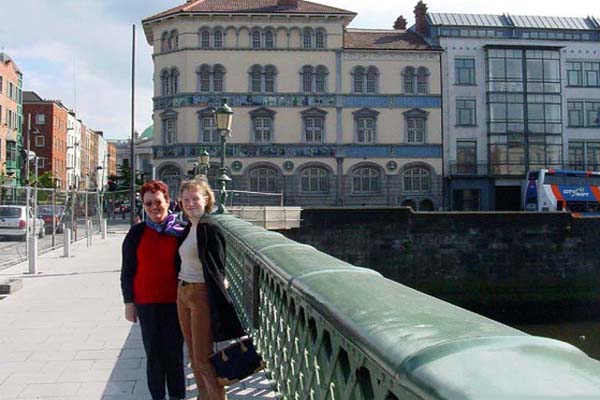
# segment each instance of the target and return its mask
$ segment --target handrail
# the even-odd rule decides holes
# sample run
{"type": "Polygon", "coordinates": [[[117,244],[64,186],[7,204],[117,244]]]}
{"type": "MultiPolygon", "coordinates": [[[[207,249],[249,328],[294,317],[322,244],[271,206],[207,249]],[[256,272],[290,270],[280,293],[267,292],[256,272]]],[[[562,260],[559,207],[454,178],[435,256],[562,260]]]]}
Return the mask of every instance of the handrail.
{"type": "Polygon", "coordinates": [[[227,272],[236,306],[246,326],[253,330],[279,394],[285,399],[359,399],[363,400],[428,399],[520,399],[526,398],[581,399],[600,398],[600,363],[573,346],[560,341],[532,336],[389,280],[372,270],[357,267],[320,252],[311,246],[300,244],[229,215],[216,216],[226,234],[228,246],[227,272]]]}

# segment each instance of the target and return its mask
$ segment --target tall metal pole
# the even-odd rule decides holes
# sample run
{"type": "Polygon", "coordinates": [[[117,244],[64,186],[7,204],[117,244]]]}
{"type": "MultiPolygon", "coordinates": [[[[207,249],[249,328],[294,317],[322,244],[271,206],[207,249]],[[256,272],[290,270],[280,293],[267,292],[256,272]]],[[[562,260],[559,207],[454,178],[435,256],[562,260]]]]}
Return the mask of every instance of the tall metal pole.
{"type": "Polygon", "coordinates": [[[25,166],[26,168],[25,175],[26,173],[25,180],[29,185],[29,175],[30,167],[29,163],[30,163],[29,157],[30,151],[31,127],[31,113],[28,114],[27,143],[27,153],[25,159],[25,166]]]}
{"type": "Polygon", "coordinates": [[[134,155],[135,137],[135,126],[134,121],[135,109],[134,111],[135,103],[135,23],[132,26],[132,60],[131,83],[131,128],[130,151],[130,191],[131,189],[130,198],[130,224],[134,226],[135,220],[136,201],[135,184],[135,174],[136,172],[134,155]]]}

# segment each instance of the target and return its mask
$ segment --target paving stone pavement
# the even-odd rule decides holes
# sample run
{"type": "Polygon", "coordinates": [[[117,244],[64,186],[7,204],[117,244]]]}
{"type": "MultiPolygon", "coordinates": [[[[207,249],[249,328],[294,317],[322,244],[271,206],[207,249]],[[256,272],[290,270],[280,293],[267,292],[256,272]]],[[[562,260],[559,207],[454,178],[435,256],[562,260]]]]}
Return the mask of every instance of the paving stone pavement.
{"type": "MultiPolygon", "coordinates": [[[[62,249],[40,256],[37,276],[24,274],[29,265],[23,263],[0,272],[0,281],[10,278],[23,279],[23,288],[0,300],[0,400],[47,399],[84,400],[150,400],[145,377],[145,358],[138,324],[132,324],[124,319],[119,283],[120,249],[124,234],[120,231],[103,240],[95,236],[91,247],[86,247],[85,240],[73,244],[71,258],[62,258],[62,249]]],[[[258,374],[228,389],[228,400],[276,399],[264,374],[258,374]]],[[[188,399],[196,399],[197,394],[192,374],[188,369],[188,399]]]]}

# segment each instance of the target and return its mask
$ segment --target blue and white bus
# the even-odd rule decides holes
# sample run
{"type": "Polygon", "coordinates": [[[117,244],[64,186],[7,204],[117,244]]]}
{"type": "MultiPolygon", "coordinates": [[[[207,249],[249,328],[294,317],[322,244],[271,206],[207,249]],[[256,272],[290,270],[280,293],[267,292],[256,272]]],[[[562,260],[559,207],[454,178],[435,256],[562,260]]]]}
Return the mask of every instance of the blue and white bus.
{"type": "Polygon", "coordinates": [[[587,215],[600,215],[600,172],[567,170],[549,169],[543,169],[528,172],[526,180],[523,184],[522,193],[522,203],[524,211],[566,211],[578,214],[583,212],[587,215]]]}

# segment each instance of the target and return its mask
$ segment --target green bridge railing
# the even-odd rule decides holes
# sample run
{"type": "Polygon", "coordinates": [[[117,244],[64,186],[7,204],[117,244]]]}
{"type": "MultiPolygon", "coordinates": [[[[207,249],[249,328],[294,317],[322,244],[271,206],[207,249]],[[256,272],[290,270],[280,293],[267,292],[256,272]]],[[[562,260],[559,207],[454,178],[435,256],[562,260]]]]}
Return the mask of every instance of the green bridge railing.
{"type": "Polygon", "coordinates": [[[252,330],[268,366],[270,376],[281,399],[306,400],[482,399],[486,400],[513,399],[600,399],[600,363],[573,346],[560,341],[529,335],[386,279],[372,270],[356,267],[320,252],[310,246],[294,242],[275,232],[270,232],[229,215],[217,217],[228,238],[227,272],[236,306],[246,326],[252,330]]]}

